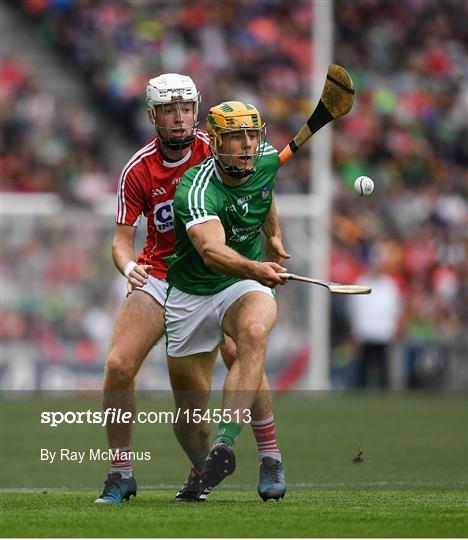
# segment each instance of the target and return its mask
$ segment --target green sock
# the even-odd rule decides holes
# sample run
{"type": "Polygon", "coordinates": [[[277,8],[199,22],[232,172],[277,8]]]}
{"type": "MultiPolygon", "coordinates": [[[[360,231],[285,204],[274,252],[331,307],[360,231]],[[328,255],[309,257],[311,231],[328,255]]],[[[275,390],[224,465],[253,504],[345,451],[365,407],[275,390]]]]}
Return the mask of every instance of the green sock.
{"type": "Polygon", "coordinates": [[[236,440],[241,430],[241,425],[234,423],[226,423],[220,422],[218,425],[218,429],[216,437],[213,446],[221,444],[225,444],[229,446],[234,446],[236,440]]]}

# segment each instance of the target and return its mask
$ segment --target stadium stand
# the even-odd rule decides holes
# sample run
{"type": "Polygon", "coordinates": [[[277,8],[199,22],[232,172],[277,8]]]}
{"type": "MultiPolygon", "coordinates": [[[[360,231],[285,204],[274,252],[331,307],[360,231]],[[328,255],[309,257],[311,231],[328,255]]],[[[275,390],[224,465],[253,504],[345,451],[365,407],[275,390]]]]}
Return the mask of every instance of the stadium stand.
{"type": "MultiPolygon", "coordinates": [[[[350,68],[359,98],[351,115],[338,122],[334,130],[335,199],[332,225],[333,249],[329,278],[352,283],[364,273],[375,253],[384,261],[384,271],[398,283],[404,302],[400,336],[409,373],[404,384],[418,386],[426,381],[414,365],[429,365],[429,382],[435,384],[439,371],[430,370],[430,359],[442,357],[463,341],[466,317],[464,302],[468,281],[466,269],[467,224],[466,169],[468,158],[464,66],[467,38],[463,3],[337,1],[335,13],[335,61],[350,68]],[[371,204],[362,205],[351,191],[353,180],[362,173],[375,178],[378,187],[371,204]]],[[[100,147],[105,134],[95,111],[99,109],[125,135],[132,149],[152,136],[146,118],[143,90],[147,79],[156,73],[171,70],[188,73],[197,81],[203,97],[202,118],[210,104],[232,97],[256,103],[268,121],[268,140],[282,149],[309,111],[311,6],[301,2],[204,3],[180,2],[88,2],[24,0],[17,8],[54,55],[65,55],[85,80],[93,105],[87,108],[58,107],[24,65],[19,50],[4,57],[1,66],[2,151],[0,157],[4,192],[56,192],[68,203],[85,205],[115,190],[117,172],[100,147]]],[[[112,224],[96,217],[89,218],[84,232],[72,220],[60,226],[46,221],[38,228],[23,224],[22,233],[9,226],[5,228],[3,280],[8,293],[3,300],[4,320],[2,339],[39,343],[46,363],[65,358],[64,350],[73,350],[83,362],[101,364],[117,299],[102,296],[113,279],[99,270],[111,267],[109,249],[112,224]],[[34,268],[33,286],[27,268],[34,268]]],[[[334,381],[337,386],[348,384],[354,349],[345,299],[333,298],[334,381]]],[[[279,175],[278,193],[304,193],[308,190],[309,153],[303,149],[279,175]]],[[[291,292],[283,294],[290,306],[302,300],[291,292]]],[[[304,344],[298,335],[298,350],[289,352],[293,359],[304,344]]],[[[117,156],[122,165],[129,156],[117,156]]]]}

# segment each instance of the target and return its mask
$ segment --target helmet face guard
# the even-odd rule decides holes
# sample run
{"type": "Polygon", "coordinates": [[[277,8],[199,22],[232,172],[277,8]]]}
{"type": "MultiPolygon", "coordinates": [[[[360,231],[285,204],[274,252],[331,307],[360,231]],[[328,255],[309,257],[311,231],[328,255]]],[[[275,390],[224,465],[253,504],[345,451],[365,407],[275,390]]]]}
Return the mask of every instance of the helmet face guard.
{"type": "Polygon", "coordinates": [[[253,105],[232,101],[223,103],[211,109],[208,116],[207,130],[212,140],[211,148],[214,157],[221,168],[225,173],[234,178],[241,179],[254,173],[257,164],[262,155],[265,138],[265,124],[262,124],[260,114],[253,105]],[[245,140],[249,140],[253,131],[257,134],[256,148],[252,151],[246,151],[239,153],[233,153],[231,149],[232,135],[240,133],[245,140]],[[235,163],[236,158],[252,158],[252,167],[247,167],[247,159],[243,167],[235,163]]]}
{"type": "Polygon", "coordinates": [[[151,120],[161,141],[169,148],[176,150],[180,150],[188,147],[194,142],[194,130],[198,123],[198,111],[200,100],[200,95],[192,79],[187,76],[173,73],[169,73],[157,77],[150,80],[146,88],[146,96],[149,114],[151,120]],[[165,120],[168,107],[176,107],[176,115],[178,119],[179,126],[173,127],[168,127],[165,120]],[[191,125],[183,127],[183,119],[185,115],[182,110],[183,104],[192,103],[192,118],[191,125]],[[191,134],[184,137],[178,137],[174,136],[175,132],[182,130],[190,130],[191,134]],[[158,106],[162,112],[163,124],[159,123],[158,118],[158,106]]]}
{"type": "Polygon", "coordinates": [[[169,104],[148,104],[148,108],[154,126],[160,140],[169,148],[176,150],[184,149],[190,146],[194,140],[194,130],[198,123],[198,101],[186,101],[176,100],[169,104]],[[166,116],[166,109],[170,107],[176,107],[180,125],[179,127],[168,127],[165,122],[166,116]],[[182,127],[182,123],[183,114],[181,110],[182,105],[189,103],[193,105],[192,111],[192,121],[190,126],[182,127]],[[190,130],[191,134],[181,138],[172,135],[177,131],[182,130],[190,130]],[[162,112],[163,123],[158,123],[157,107],[159,107],[162,112]]]}
{"type": "Polygon", "coordinates": [[[213,155],[225,173],[234,178],[240,179],[255,173],[257,163],[261,159],[263,151],[266,131],[264,124],[259,128],[248,128],[222,129],[221,134],[221,145],[218,141],[218,137],[215,137],[212,149],[213,155]],[[235,153],[231,152],[231,139],[234,134],[240,133],[245,139],[249,139],[249,135],[253,132],[257,134],[257,140],[256,147],[250,153],[246,147],[245,152],[235,153]],[[247,163],[242,167],[233,162],[235,158],[252,158],[252,163],[251,167],[247,167],[247,163]]]}

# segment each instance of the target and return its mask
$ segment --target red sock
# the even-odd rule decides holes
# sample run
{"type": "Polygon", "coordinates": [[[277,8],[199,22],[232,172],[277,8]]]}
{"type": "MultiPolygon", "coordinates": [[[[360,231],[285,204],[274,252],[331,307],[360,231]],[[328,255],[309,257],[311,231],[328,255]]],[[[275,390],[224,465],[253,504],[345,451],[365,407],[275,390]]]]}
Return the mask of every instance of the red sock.
{"type": "Polygon", "coordinates": [[[277,443],[276,436],[274,417],[272,416],[263,420],[251,422],[251,427],[257,443],[258,455],[259,460],[261,461],[263,457],[269,457],[281,461],[281,454],[277,443]]]}
{"type": "Polygon", "coordinates": [[[123,478],[127,478],[133,475],[133,471],[132,462],[130,458],[129,453],[131,448],[130,446],[126,446],[121,448],[113,448],[111,449],[113,456],[111,464],[111,468],[110,472],[120,472],[123,478]]]}

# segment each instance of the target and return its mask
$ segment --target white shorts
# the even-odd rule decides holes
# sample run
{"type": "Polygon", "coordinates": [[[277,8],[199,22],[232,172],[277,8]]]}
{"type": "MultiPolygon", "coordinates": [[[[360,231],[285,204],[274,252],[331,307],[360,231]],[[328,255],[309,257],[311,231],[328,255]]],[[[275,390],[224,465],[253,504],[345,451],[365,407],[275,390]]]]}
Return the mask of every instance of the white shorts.
{"type": "Polygon", "coordinates": [[[175,287],[169,287],[165,305],[165,317],[167,352],[169,356],[180,357],[203,352],[211,352],[224,342],[224,334],[222,328],[222,324],[225,313],[234,302],[242,296],[250,292],[256,291],[264,293],[274,298],[273,290],[253,280],[243,280],[233,284],[217,294],[201,296],[188,294],[179,290],[175,287]]]}
{"type": "Polygon", "coordinates": [[[141,287],[138,287],[134,290],[140,290],[145,292],[152,296],[161,306],[164,306],[167,291],[168,287],[167,281],[163,279],[156,278],[150,275],[147,280],[147,284],[141,287]]]}

